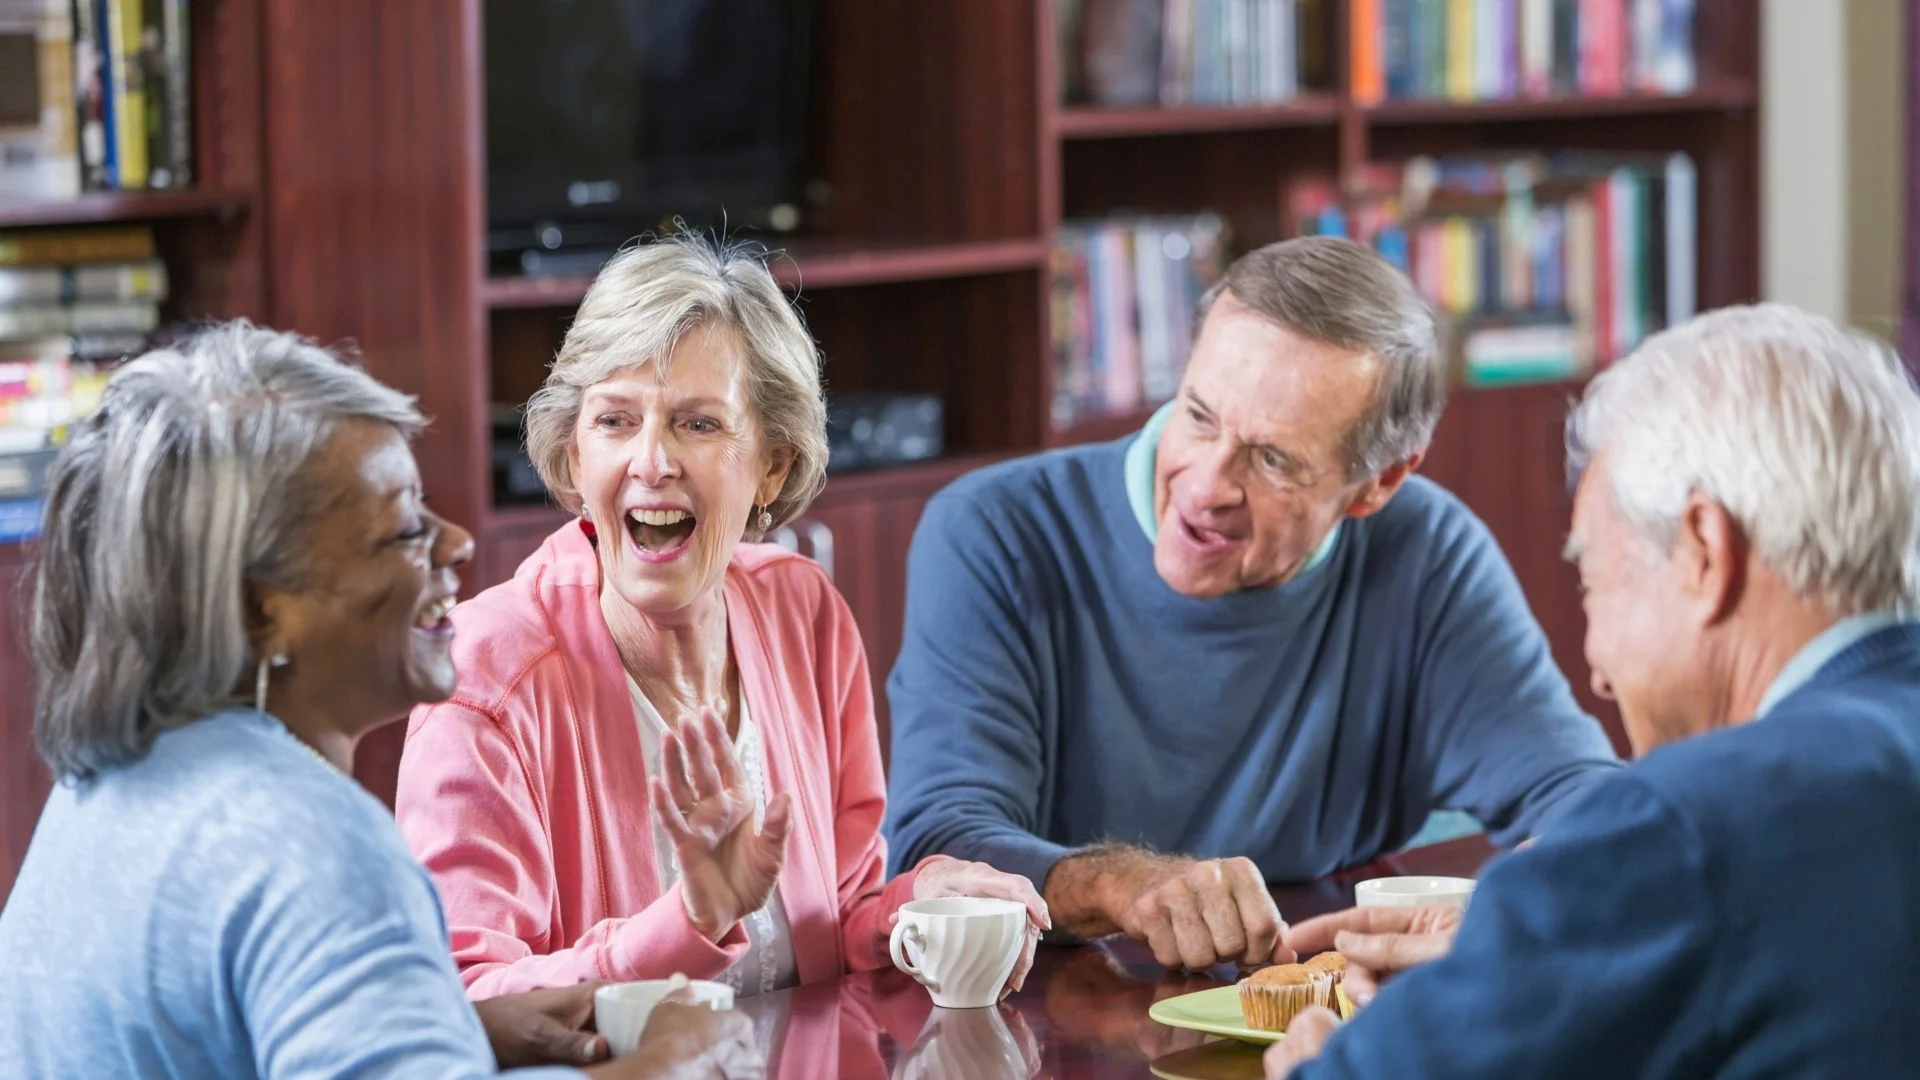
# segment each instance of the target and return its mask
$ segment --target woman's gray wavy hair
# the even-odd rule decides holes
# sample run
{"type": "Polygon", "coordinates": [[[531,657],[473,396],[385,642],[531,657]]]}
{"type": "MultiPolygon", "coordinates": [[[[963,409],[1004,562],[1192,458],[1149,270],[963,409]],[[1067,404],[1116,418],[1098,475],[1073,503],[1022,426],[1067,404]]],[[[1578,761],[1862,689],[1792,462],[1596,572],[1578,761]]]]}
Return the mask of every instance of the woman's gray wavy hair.
{"type": "Polygon", "coordinates": [[[779,495],[767,507],[774,528],[800,515],[824,485],[828,448],[818,352],[800,316],[780,290],[757,245],[726,243],[697,234],[681,234],[625,249],[600,271],[583,301],[544,384],[526,405],[527,452],[555,501],[571,513],[580,513],[582,502],[572,476],[569,455],[585,391],[621,371],[651,363],[662,376],[674,348],[691,331],[707,324],[734,330],[744,348],[750,401],[770,446],[791,448],[795,456],[779,495]]]}
{"type": "Polygon", "coordinates": [[[308,573],[306,536],[337,495],[304,471],[344,419],[364,418],[392,425],[411,438],[426,422],[412,400],[307,340],[238,321],[132,360],[111,377],[97,410],[80,422],[51,469],[43,539],[33,592],[30,639],[38,685],[35,743],[59,779],[73,782],[142,756],[158,734],[233,705],[257,662],[248,619],[248,585],[301,588],[308,573]]]}

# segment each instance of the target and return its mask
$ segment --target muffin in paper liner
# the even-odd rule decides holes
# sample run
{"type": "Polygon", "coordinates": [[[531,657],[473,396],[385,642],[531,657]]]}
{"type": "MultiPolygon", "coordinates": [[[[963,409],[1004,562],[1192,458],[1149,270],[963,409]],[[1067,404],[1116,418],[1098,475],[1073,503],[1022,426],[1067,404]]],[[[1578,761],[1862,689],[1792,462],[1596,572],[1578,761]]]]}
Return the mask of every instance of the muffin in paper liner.
{"type": "Polygon", "coordinates": [[[1313,971],[1300,964],[1284,964],[1260,970],[1238,983],[1243,1015],[1249,1027],[1266,1031],[1283,1032],[1294,1017],[1306,1009],[1329,1000],[1331,978],[1325,971],[1313,971]]]}
{"type": "Polygon", "coordinates": [[[1342,985],[1348,962],[1344,956],[1336,951],[1329,951],[1317,954],[1302,965],[1309,971],[1325,974],[1328,978],[1323,999],[1315,1003],[1341,1012],[1336,992],[1342,985]]]}

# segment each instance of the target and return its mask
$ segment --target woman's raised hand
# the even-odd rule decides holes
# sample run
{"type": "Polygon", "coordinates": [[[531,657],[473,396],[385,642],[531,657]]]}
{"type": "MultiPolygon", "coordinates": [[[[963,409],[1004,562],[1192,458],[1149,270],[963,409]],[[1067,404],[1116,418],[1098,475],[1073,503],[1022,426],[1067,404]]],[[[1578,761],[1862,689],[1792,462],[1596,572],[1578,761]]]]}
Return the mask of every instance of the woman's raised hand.
{"type": "Polygon", "coordinates": [[[767,904],[783,864],[791,819],[790,797],[783,792],[769,801],[763,821],[756,821],[756,794],[745,777],[720,719],[704,711],[697,719],[686,721],[663,738],[661,775],[651,780],[652,807],[674,847],[680,867],[682,896],[690,923],[716,943],[741,919],[767,904]]]}

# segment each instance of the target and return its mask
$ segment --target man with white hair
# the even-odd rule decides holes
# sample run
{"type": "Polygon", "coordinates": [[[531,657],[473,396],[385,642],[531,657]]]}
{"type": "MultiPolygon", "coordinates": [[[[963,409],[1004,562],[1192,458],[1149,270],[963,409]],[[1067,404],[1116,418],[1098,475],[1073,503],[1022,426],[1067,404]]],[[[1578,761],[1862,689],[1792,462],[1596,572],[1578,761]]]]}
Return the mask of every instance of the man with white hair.
{"type": "Polygon", "coordinates": [[[1581,569],[1595,690],[1616,699],[1640,762],[1599,783],[1534,846],[1490,867],[1463,919],[1438,911],[1342,912],[1293,927],[1286,943],[1305,952],[1336,946],[1349,955],[1351,996],[1369,1004],[1344,1028],[1324,1009],[1301,1015],[1268,1056],[1270,1075],[1321,1078],[1359,1076],[1883,1076],[1920,1067],[1920,624],[1911,618],[1920,595],[1920,396],[1886,349],[1794,308],[1768,305],[1721,310],[1659,335],[1593,383],[1569,424],[1570,468],[1578,478],[1569,556],[1581,569]]]}

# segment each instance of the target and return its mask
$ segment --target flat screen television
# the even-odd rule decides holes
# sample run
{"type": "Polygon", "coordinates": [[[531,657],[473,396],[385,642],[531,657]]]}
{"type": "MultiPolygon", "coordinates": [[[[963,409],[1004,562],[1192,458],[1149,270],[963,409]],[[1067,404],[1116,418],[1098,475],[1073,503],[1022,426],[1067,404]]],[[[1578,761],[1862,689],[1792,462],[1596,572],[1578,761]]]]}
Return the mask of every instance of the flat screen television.
{"type": "Polygon", "coordinates": [[[799,225],[805,182],[812,0],[487,0],[485,8],[489,247],[498,269],[549,270],[563,261],[602,258],[638,234],[666,229],[677,219],[694,228],[788,232],[799,225]]]}

